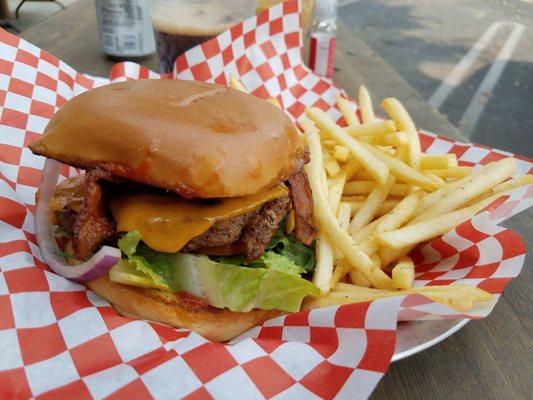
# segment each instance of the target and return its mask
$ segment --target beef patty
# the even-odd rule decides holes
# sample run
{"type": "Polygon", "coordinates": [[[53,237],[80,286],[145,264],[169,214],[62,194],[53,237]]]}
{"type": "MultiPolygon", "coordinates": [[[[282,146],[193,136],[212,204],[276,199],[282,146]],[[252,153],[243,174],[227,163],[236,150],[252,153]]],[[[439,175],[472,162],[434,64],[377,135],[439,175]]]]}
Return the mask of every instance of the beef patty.
{"type": "MultiPolygon", "coordinates": [[[[247,264],[251,263],[263,254],[267,245],[279,227],[281,222],[292,206],[295,211],[295,221],[300,221],[295,226],[295,235],[297,239],[308,245],[314,240],[317,231],[310,224],[310,211],[305,212],[301,210],[312,210],[312,204],[311,193],[307,186],[307,179],[298,179],[290,181],[290,193],[265,203],[257,209],[249,213],[218,221],[202,234],[190,240],[181,251],[213,255],[230,255],[244,253],[247,264]]],[[[77,179],[84,184],[83,207],[78,211],[71,209],[67,206],[56,213],[58,225],[66,231],[71,233],[75,257],[82,260],[91,255],[102,242],[116,238],[116,231],[115,224],[104,206],[104,197],[98,179],[123,185],[115,179],[92,169],[87,172],[84,180],[77,179]]]]}

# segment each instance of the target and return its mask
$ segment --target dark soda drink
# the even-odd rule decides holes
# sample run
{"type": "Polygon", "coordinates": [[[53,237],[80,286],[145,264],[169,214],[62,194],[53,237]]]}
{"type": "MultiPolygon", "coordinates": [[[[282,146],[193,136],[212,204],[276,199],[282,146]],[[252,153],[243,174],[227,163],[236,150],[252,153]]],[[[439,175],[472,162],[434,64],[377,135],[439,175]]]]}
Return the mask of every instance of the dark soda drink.
{"type": "Polygon", "coordinates": [[[172,72],[175,59],[187,50],[212,38],[217,35],[209,36],[192,36],[180,35],[158,31],[154,31],[157,51],[159,59],[159,64],[160,72],[167,73],[172,72]]]}
{"type": "Polygon", "coordinates": [[[239,22],[254,14],[257,6],[257,0],[152,0],[151,5],[151,13],[159,62],[160,72],[165,73],[172,72],[175,59],[186,51],[214,37],[239,22]]]}

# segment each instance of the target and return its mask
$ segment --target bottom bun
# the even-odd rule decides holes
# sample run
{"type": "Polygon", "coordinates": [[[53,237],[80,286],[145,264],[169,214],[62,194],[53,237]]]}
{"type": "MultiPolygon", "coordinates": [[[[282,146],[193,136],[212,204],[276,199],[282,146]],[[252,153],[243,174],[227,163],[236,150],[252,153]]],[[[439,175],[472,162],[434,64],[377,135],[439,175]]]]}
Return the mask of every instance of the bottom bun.
{"type": "Polygon", "coordinates": [[[145,289],[113,282],[107,276],[88,282],[87,286],[92,290],[111,303],[117,312],[125,317],[139,318],[162,323],[178,328],[184,328],[192,330],[211,341],[222,342],[230,340],[251,328],[283,313],[277,310],[261,310],[257,309],[244,313],[217,308],[184,298],[179,295],[152,289],[145,289]]]}

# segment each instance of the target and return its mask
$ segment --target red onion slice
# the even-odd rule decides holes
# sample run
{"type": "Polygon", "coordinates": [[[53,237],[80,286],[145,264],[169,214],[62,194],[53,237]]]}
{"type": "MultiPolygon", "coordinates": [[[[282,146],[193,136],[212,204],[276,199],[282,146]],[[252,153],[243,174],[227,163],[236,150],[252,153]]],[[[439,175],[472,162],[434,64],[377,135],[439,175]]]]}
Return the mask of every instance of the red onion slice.
{"type": "Polygon", "coordinates": [[[95,279],[106,274],[121,258],[121,251],[117,248],[108,246],[104,246],[88,260],[81,264],[74,266],[65,264],[57,254],[59,250],[55,240],[54,234],[50,220],[50,211],[49,204],[54,192],[59,177],[61,164],[57,161],[51,159],[47,159],[43,171],[43,175],[39,191],[39,200],[37,204],[35,220],[36,237],[43,259],[50,267],[54,272],[66,278],[78,281],[87,281],[95,279]]]}

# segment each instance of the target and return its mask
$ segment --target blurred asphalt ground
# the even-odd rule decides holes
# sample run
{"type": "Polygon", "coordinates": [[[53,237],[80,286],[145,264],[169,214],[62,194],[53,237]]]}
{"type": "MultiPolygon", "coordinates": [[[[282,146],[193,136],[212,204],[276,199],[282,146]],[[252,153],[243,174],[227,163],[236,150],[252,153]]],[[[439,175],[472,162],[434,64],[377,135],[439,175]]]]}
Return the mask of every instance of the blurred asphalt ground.
{"type": "Polygon", "coordinates": [[[533,157],[533,0],[472,0],[467,2],[459,0],[339,0],[339,18],[361,39],[381,57],[467,137],[473,142],[487,145],[523,155],[533,157]]]}

